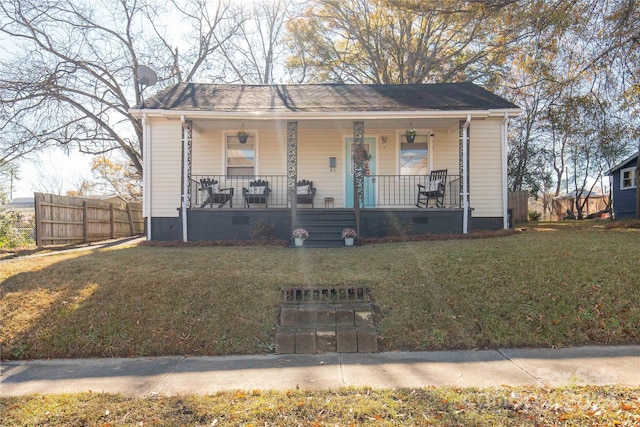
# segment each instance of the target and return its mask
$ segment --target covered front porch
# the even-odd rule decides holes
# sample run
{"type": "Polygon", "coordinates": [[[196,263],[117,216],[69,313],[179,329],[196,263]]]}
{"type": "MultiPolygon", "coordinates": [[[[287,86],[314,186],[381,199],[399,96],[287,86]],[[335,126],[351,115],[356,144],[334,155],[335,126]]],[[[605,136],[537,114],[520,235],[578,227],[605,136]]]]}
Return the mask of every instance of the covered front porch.
{"type": "Polygon", "coordinates": [[[275,238],[289,240],[293,228],[318,228],[311,235],[323,234],[319,230],[347,226],[355,228],[360,237],[381,237],[396,227],[394,233],[466,233],[473,228],[492,229],[507,227],[506,192],[506,138],[509,115],[520,111],[514,105],[471,83],[432,85],[293,85],[271,86],[179,84],[166,89],[147,102],[147,108],[138,112],[143,120],[145,151],[144,203],[149,240],[234,240],[251,238],[251,230],[261,224],[271,226],[275,238]],[[420,199],[435,188],[442,194],[437,200],[420,199]],[[430,181],[437,172],[442,174],[437,182],[430,181]]]}
{"type": "MultiPolygon", "coordinates": [[[[183,235],[188,241],[242,239],[255,238],[255,227],[270,227],[269,238],[288,240],[294,228],[305,228],[310,232],[307,246],[337,246],[342,242],[340,236],[343,228],[355,228],[360,237],[383,237],[395,234],[416,234],[467,233],[470,215],[465,216],[465,180],[459,173],[464,166],[461,156],[467,136],[468,122],[454,119],[442,120],[415,119],[420,128],[409,126],[417,131],[410,143],[396,120],[349,121],[332,119],[277,122],[251,121],[184,121],[185,170],[183,187],[186,195],[182,211],[183,235]],[[428,194],[430,172],[442,166],[447,175],[439,180],[441,192],[439,197],[424,197],[428,194]],[[312,182],[313,194],[300,197],[300,182],[312,182]],[[211,148],[223,154],[217,162],[213,156],[205,168],[199,160],[208,157],[211,148]],[[278,170],[277,162],[288,174],[256,173],[263,170],[278,170]],[[240,129],[247,134],[247,141],[241,142],[236,129],[240,129]],[[201,173],[219,168],[223,170],[225,174],[201,173]],[[253,192],[259,188],[268,188],[267,192],[258,196],[253,192]],[[211,140],[219,134],[221,142],[219,147],[211,140]]],[[[472,213],[467,203],[467,212],[472,213]]]]}

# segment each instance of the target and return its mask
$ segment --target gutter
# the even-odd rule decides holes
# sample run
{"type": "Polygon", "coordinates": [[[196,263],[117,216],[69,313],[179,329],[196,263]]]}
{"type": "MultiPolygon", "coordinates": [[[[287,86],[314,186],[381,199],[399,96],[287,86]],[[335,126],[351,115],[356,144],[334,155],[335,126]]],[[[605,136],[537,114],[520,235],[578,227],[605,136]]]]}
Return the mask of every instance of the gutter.
{"type": "Polygon", "coordinates": [[[521,109],[457,110],[434,110],[412,111],[378,111],[374,112],[360,111],[338,111],[316,112],[292,111],[271,111],[219,112],[196,110],[174,110],[152,109],[133,109],[128,111],[136,118],[144,114],[154,118],[176,118],[184,116],[194,119],[226,119],[249,120],[281,120],[285,121],[314,120],[334,120],[338,117],[345,120],[388,119],[398,120],[440,118],[458,118],[471,115],[475,119],[484,119],[490,117],[501,117],[506,113],[516,115],[520,113],[521,109]]]}
{"type": "Polygon", "coordinates": [[[151,160],[150,162],[151,154],[151,148],[149,130],[149,126],[147,120],[147,115],[145,112],[142,116],[143,148],[143,217],[145,218],[146,238],[147,240],[151,240],[152,236],[151,231],[151,160]]]}
{"type": "Polygon", "coordinates": [[[468,181],[468,169],[469,165],[468,158],[468,140],[469,142],[468,132],[471,120],[471,115],[469,114],[466,119],[466,121],[463,126],[463,234],[468,234],[469,212],[469,204],[468,181]]]}
{"type": "Polygon", "coordinates": [[[507,158],[508,125],[509,123],[509,114],[505,112],[503,121],[502,122],[501,148],[502,164],[502,176],[503,198],[503,229],[509,229],[508,210],[508,181],[507,158]]]}
{"type": "Polygon", "coordinates": [[[188,231],[187,210],[188,170],[188,132],[185,123],[185,118],[184,115],[180,117],[183,129],[183,137],[182,144],[183,148],[182,159],[182,174],[183,178],[182,183],[181,211],[182,219],[182,228],[183,242],[188,242],[188,231]]]}

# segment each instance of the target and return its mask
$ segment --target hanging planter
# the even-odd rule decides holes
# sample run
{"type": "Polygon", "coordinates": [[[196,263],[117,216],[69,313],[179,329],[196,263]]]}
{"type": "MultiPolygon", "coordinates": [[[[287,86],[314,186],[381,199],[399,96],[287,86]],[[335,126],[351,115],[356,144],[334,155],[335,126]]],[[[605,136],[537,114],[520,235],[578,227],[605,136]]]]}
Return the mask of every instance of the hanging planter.
{"type": "Polygon", "coordinates": [[[410,129],[406,130],[405,135],[406,139],[408,143],[412,143],[416,140],[415,139],[417,132],[412,126],[410,129]]]}
{"type": "Polygon", "coordinates": [[[244,144],[247,142],[248,134],[247,132],[242,129],[237,132],[237,136],[239,140],[240,144],[244,144]]]}

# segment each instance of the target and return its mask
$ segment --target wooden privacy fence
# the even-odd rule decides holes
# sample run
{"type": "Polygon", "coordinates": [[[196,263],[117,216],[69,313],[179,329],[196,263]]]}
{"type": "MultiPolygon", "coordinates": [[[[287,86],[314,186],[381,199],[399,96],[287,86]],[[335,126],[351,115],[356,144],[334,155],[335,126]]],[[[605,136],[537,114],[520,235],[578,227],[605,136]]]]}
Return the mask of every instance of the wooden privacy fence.
{"type": "Polygon", "coordinates": [[[515,192],[508,192],[508,207],[511,211],[512,216],[512,220],[514,224],[528,221],[528,191],[517,191],[515,192]]]}
{"type": "Polygon", "coordinates": [[[38,246],[78,244],[142,234],[144,230],[144,221],[142,217],[142,204],[137,202],[123,203],[114,203],[101,200],[39,193],[35,193],[36,241],[38,246]]]}

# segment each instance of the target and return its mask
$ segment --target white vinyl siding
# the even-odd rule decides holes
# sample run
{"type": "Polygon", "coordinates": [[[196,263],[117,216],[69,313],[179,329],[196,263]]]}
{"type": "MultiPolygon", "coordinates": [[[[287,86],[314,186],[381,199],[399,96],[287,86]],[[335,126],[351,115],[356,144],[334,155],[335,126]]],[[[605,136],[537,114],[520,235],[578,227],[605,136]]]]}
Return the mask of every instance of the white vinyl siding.
{"type": "Polygon", "coordinates": [[[493,119],[471,121],[469,151],[470,156],[469,165],[470,176],[469,181],[470,206],[473,210],[473,217],[503,217],[504,213],[503,200],[502,177],[501,121],[493,119]]]}
{"type": "Polygon", "coordinates": [[[178,217],[180,204],[181,186],[182,130],[182,125],[180,120],[151,120],[153,139],[151,145],[151,217],[178,217]]]}

